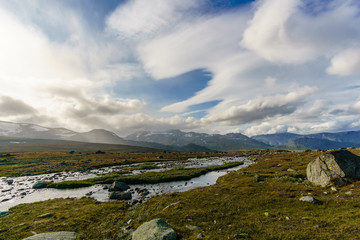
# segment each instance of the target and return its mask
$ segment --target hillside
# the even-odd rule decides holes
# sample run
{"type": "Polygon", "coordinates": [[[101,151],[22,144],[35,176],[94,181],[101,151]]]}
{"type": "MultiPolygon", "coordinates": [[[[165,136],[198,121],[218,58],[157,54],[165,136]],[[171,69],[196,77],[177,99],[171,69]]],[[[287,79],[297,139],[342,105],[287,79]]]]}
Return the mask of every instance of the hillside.
{"type": "Polygon", "coordinates": [[[84,142],[69,141],[61,140],[41,139],[19,138],[4,137],[0,137],[0,152],[48,152],[52,151],[59,152],[81,151],[88,152],[94,152],[99,150],[104,151],[134,152],[140,152],[159,151],[159,149],[149,148],[134,146],[115,144],[88,143],[84,142]]]}

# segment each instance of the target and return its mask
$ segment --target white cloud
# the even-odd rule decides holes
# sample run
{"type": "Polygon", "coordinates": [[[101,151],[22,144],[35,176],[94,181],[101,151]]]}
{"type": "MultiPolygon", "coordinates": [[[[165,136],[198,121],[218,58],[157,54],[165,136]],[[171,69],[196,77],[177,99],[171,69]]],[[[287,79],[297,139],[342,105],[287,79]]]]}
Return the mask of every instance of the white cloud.
{"type": "MultiPolygon", "coordinates": [[[[104,32],[93,29],[83,16],[60,1],[53,3],[42,1],[0,1],[0,97],[0,107],[3,111],[3,120],[28,121],[51,126],[63,126],[78,130],[101,128],[127,133],[141,129],[163,129],[169,128],[194,129],[206,131],[225,131],[231,128],[245,129],[248,134],[290,131],[313,131],[357,126],[359,109],[357,90],[342,92],[343,87],[359,84],[350,75],[360,71],[359,45],[360,33],[359,8],[355,1],[268,0],[256,1],[254,9],[239,8],[214,14],[200,14],[207,1],[176,0],[126,1],[104,20],[106,25],[104,32]],[[211,73],[212,78],[204,89],[200,90],[187,99],[167,105],[157,112],[143,100],[125,98],[117,94],[115,87],[120,88],[123,80],[130,86],[135,78],[140,89],[142,79],[162,81],[196,69],[204,69],[211,73]],[[208,115],[199,120],[190,116],[191,106],[215,100],[222,101],[206,111],[208,115]],[[309,2],[314,9],[307,9],[309,2]]],[[[147,92],[145,88],[136,92],[147,92]]]]}
{"type": "Polygon", "coordinates": [[[249,27],[244,31],[243,40],[241,41],[241,45],[249,49],[254,51],[261,56],[268,60],[276,62],[287,62],[296,63],[311,59],[313,56],[313,49],[309,46],[303,44],[297,37],[288,32],[293,27],[289,25],[288,21],[292,14],[294,14],[300,4],[300,0],[265,0],[258,3],[258,8],[254,15],[253,19],[249,23],[249,27]]]}
{"type": "Polygon", "coordinates": [[[130,0],[120,6],[107,18],[107,25],[111,30],[119,32],[123,37],[140,38],[144,35],[152,35],[160,33],[165,29],[169,29],[193,8],[199,6],[202,1],[180,0],[174,0],[170,1],[164,0],[149,0],[145,1],[139,0],[130,0]]]}
{"type": "Polygon", "coordinates": [[[246,129],[243,133],[248,136],[252,136],[264,134],[270,134],[281,133],[292,132],[292,133],[299,132],[297,131],[300,130],[295,127],[285,125],[279,124],[281,125],[275,125],[268,123],[262,123],[259,125],[251,126],[251,127],[246,129]]]}
{"type": "Polygon", "coordinates": [[[277,79],[272,77],[268,77],[263,81],[265,82],[265,86],[268,88],[273,88],[277,80],[277,79]]]}
{"type": "Polygon", "coordinates": [[[346,76],[360,71],[360,48],[353,48],[351,49],[347,49],[335,55],[331,60],[331,65],[326,69],[327,73],[335,75],[346,76]]]}
{"type": "Polygon", "coordinates": [[[239,125],[253,122],[279,116],[291,114],[297,110],[297,108],[305,103],[307,98],[315,93],[316,89],[309,87],[304,87],[291,92],[284,94],[279,94],[274,96],[260,97],[254,99],[249,101],[245,104],[236,105],[235,103],[228,102],[225,106],[221,106],[222,109],[215,109],[210,112],[206,119],[212,122],[216,122],[227,125],[239,125]]]}

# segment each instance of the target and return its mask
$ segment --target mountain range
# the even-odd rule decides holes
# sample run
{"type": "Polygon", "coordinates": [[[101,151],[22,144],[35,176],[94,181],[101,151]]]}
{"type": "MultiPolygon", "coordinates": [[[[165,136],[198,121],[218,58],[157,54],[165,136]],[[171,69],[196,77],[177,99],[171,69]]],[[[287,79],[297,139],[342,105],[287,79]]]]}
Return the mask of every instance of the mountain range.
{"type": "Polygon", "coordinates": [[[227,151],[236,151],[250,149],[264,149],[270,147],[268,145],[238,133],[233,133],[224,135],[216,134],[210,134],[190,132],[183,132],[179,130],[172,130],[165,132],[158,133],[152,132],[140,132],[132,134],[124,138],[120,137],[114,133],[103,129],[95,129],[88,132],[77,132],[63,128],[49,128],[33,124],[23,123],[16,123],[0,121],[0,136],[7,137],[33,139],[40,139],[61,140],[82,142],[110,144],[117,144],[177,151],[200,152],[227,151]]]}
{"type": "Polygon", "coordinates": [[[229,133],[224,135],[218,134],[211,134],[192,132],[183,132],[179,130],[172,130],[161,132],[155,132],[145,131],[133,133],[123,138],[110,131],[102,129],[96,129],[86,132],[78,132],[63,128],[49,128],[33,124],[25,123],[16,123],[0,121],[0,137],[23,139],[35,139],[71,141],[90,143],[112,144],[132,146],[175,151],[200,152],[227,151],[235,151],[257,149],[288,148],[333,149],[348,147],[360,147],[360,131],[353,131],[333,133],[323,133],[304,135],[289,133],[270,134],[253,136],[251,138],[239,133],[229,133]]]}
{"type": "Polygon", "coordinates": [[[270,134],[253,136],[252,139],[254,139],[275,147],[284,146],[301,146],[306,148],[315,149],[333,149],[353,147],[360,147],[360,131],[345,131],[347,132],[329,133],[319,133],[315,134],[303,135],[291,133],[286,133],[270,134]]]}

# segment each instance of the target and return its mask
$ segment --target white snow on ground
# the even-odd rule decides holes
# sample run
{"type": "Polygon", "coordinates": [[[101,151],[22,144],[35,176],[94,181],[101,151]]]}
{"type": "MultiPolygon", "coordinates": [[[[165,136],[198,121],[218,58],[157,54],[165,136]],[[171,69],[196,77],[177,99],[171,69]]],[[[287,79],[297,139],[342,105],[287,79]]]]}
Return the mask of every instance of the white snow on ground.
{"type": "Polygon", "coordinates": [[[68,137],[71,137],[77,134],[75,133],[59,133],[54,135],[57,135],[55,136],[66,137],[64,138],[68,137]]]}
{"type": "Polygon", "coordinates": [[[33,125],[31,126],[30,126],[33,130],[38,131],[49,131],[49,129],[48,128],[40,127],[42,126],[33,125]]]}
{"type": "Polygon", "coordinates": [[[20,133],[22,130],[19,124],[4,122],[0,122],[0,132],[2,135],[6,135],[20,133]]]}

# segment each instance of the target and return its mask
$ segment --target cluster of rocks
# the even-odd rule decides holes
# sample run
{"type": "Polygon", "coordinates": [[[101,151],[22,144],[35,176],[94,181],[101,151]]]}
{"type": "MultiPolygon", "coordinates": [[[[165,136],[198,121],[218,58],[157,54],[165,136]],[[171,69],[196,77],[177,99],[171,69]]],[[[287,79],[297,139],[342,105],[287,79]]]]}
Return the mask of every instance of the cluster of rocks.
{"type": "MultiPolygon", "coordinates": [[[[144,223],[137,228],[132,234],[132,240],[176,240],[177,235],[174,229],[161,218],[158,218],[144,223]]],[[[77,236],[77,232],[63,231],[58,232],[52,232],[36,234],[32,236],[22,239],[25,240],[76,240],[77,236]]]]}

